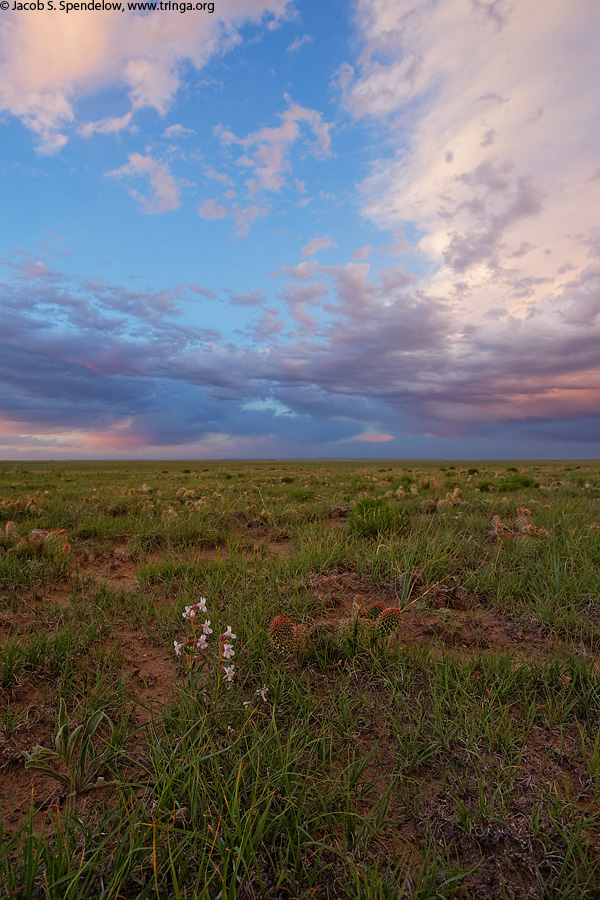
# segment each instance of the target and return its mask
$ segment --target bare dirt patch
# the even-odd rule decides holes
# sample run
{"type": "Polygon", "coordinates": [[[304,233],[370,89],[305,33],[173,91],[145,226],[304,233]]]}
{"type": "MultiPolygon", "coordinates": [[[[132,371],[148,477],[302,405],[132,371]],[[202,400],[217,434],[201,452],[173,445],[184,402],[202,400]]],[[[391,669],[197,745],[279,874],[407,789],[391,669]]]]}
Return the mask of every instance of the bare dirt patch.
{"type": "Polygon", "coordinates": [[[181,679],[181,668],[168,653],[166,647],[156,647],[151,640],[138,632],[127,630],[119,630],[115,636],[121,646],[123,655],[127,662],[137,700],[136,719],[140,725],[152,719],[152,706],[164,703],[181,679]]]}

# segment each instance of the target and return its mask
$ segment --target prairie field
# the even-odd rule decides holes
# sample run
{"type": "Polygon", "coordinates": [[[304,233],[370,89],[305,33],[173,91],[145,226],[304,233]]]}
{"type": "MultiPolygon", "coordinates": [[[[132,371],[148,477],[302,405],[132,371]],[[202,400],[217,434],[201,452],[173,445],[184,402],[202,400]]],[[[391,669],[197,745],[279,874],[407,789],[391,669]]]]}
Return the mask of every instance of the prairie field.
{"type": "Polygon", "coordinates": [[[33,900],[244,900],[254,898],[395,900],[600,898],[600,464],[596,462],[405,462],[383,461],[0,463],[0,897],[33,900]]]}

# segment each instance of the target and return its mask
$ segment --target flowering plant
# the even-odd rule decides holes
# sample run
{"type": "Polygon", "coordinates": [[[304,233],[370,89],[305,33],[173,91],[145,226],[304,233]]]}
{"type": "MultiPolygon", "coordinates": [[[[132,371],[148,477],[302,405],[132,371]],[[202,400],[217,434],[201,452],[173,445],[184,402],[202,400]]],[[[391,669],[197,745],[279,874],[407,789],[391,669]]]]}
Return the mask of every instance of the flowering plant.
{"type": "MultiPolygon", "coordinates": [[[[202,596],[198,602],[185,607],[182,617],[189,623],[190,633],[181,641],[174,640],[174,651],[178,657],[185,656],[187,662],[188,678],[190,686],[197,681],[197,676],[211,657],[215,662],[214,647],[209,638],[213,633],[210,619],[203,618],[202,614],[207,614],[207,600],[202,596]]],[[[235,665],[230,661],[235,654],[232,642],[237,639],[229,624],[224,633],[220,634],[218,639],[216,659],[218,681],[225,680],[230,687],[235,675],[235,665]]]]}

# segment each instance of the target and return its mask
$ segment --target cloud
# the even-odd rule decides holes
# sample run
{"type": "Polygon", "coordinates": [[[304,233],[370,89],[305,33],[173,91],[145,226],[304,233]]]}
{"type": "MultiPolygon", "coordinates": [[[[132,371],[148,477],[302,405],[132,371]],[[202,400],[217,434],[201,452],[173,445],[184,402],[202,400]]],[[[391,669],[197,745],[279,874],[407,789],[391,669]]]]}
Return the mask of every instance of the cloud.
{"type": "Polygon", "coordinates": [[[246,237],[249,233],[250,228],[256,219],[266,216],[271,208],[267,205],[260,206],[256,204],[250,204],[244,207],[237,204],[233,204],[231,212],[233,217],[235,228],[235,234],[242,237],[246,237]]]}
{"type": "Polygon", "coordinates": [[[198,214],[201,218],[209,220],[218,219],[228,216],[229,212],[226,207],[219,205],[215,199],[204,199],[202,202],[198,210],[198,214]]]}
{"type": "Polygon", "coordinates": [[[143,212],[147,214],[156,214],[170,211],[179,208],[181,204],[181,193],[180,182],[172,176],[166,163],[155,160],[150,156],[143,156],[138,153],[129,154],[128,162],[119,168],[106,173],[107,177],[120,179],[124,177],[147,177],[153,190],[153,194],[149,196],[144,195],[134,189],[129,189],[130,194],[140,203],[143,212]]]}
{"type": "Polygon", "coordinates": [[[301,37],[296,37],[292,43],[287,46],[286,51],[289,52],[295,52],[299,50],[304,45],[313,41],[312,37],[306,34],[301,37]]]}
{"type": "MultiPolygon", "coordinates": [[[[517,320],[502,308],[476,328],[467,329],[449,302],[422,291],[422,282],[399,266],[376,269],[366,262],[318,268],[318,280],[310,282],[289,275],[280,295],[286,307],[268,306],[268,294],[228,292],[233,301],[257,309],[258,317],[246,332],[249,346],[234,346],[213,329],[192,327],[183,318],[179,304],[186,290],[134,291],[101,281],[70,280],[41,259],[16,256],[3,262],[7,275],[0,288],[0,417],[6,422],[3,454],[13,456],[18,445],[28,454],[103,455],[261,455],[341,454],[358,442],[386,443],[386,453],[418,455],[447,455],[462,446],[462,455],[518,455],[518,445],[532,453],[559,441],[579,435],[578,454],[600,452],[597,424],[600,378],[597,349],[600,341],[600,265],[591,262],[583,275],[576,274],[537,317],[517,320]],[[284,416],[246,406],[267,396],[295,414],[284,416]]],[[[212,299],[215,294],[191,283],[191,292],[212,299]]]]}
{"type": "Polygon", "coordinates": [[[561,288],[566,264],[581,272],[586,266],[595,227],[595,210],[600,202],[600,182],[589,180],[598,169],[594,149],[600,140],[600,100],[589,72],[594,69],[600,35],[600,16],[593,0],[575,0],[574,7],[552,2],[542,10],[523,4],[417,0],[382,3],[377,0],[359,0],[356,19],[362,49],[357,64],[340,67],[335,82],[351,114],[380,130],[382,147],[362,185],[362,215],[377,227],[415,233],[419,255],[430,264],[428,290],[452,298],[476,321],[491,307],[508,307],[512,315],[525,317],[530,301],[545,303],[561,288]]]}
{"type": "Polygon", "coordinates": [[[324,122],[321,113],[315,110],[303,107],[293,102],[289,96],[284,95],[289,107],[279,116],[283,123],[277,127],[265,127],[249,134],[243,138],[239,138],[230,130],[221,126],[215,131],[225,145],[240,145],[246,153],[238,160],[238,164],[254,169],[254,175],[245,182],[251,196],[260,192],[279,192],[285,183],[284,173],[291,171],[289,156],[292,147],[302,136],[301,124],[307,125],[315,136],[314,142],[304,139],[304,143],[314,156],[323,157],[331,155],[330,123],[324,122]]]}
{"type": "Polygon", "coordinates": [[[259,306],[265,304],[267,300],[266,296],[263,291],[257,290],[241,294],[237,293],[231,294],[229,298],[230,303],[235,305],[250,306],[259,306]]]}
{"type": "Polygon", "coordinates": [[[190,136],[195,133],[194,130],[186,127],[178,123],[167,127],[163,133],[163,137],[170,139],[190,136]]]}
{"type": "Polygon", "coordinates": [[[162,115],[169,109],[180,83],[180,71],[186,62],[201,70],[213,56],[229,49],[241,40],[239,30],[248,21],[257,24],[285,16],[287,0],[227,0],[214,15],[200,14],[192,16],[151,14],[143,15],[127,11],[119,15],[87,16],[59,11],[40,10],[34,16],[18,11],[5,21],[0,41],[0,109],[18,117],[37,137],[39,151],[54,152],[67,142],[67,132],[74,121],[76,102],[108,87],[126,87],[133,110],[149,106],[162,115]]]}
{"type": "Polygon", "coordinates": [[[187,286],[192,292],[196,294],[204,297],[207,299],[215,299],[217,295],[214,291],[195,284],[187,282],[187,286]]]}
{"type": "Polygon", "coordinates": [[[132,113],[130,112],[120,117],[109,117],[93,122],[86,123],[80,126],[78,130],[80,135],[87,138],[95,133],[108,134],[113,134],[125,129],[131,130],[132,113]]]}
{"type": "Polygon", "coordinates": [[[218,172],[214,167],[209,166],[204,169],[204,173],[206,177],[210,179],[215,180],[225,185],[229,186],[233,184],[233,180],[228,176],[223,173],[218,172]]]}
{"type": "Polygon", "coordinates": [[[394,436],[390,434],[364,434],[352,438],[352,440],[365,442],[372,443],[383,443],[391,441],[394,439],[394,436]]]}
{"type": "Polygon", "coordinates": [[[301,252],[303,256],[310,256],[319,251],[331,247],[338,247],[337,243],[329,236],[311,239],[306,245],[301,248],[301,252]]]}
{"type": "Polygon", "coordinates": [[[302,284],[291,282],[286,284],[282,295],[292,316],[301,327],[301,333],[316,333],[318,329],[317,321],[307,311],[307,306],[317,307],[327,294],[327,284],[322,281],[317,281],[310,284],[302,284]]]}
{"type": "Polygon", "coordinates": [[[282,274],[301,282],[310,280],[313,277],[318,265],[317,260],[306,260],[295,266],[287,266],[271,273],[274,276],[282,274]]]}

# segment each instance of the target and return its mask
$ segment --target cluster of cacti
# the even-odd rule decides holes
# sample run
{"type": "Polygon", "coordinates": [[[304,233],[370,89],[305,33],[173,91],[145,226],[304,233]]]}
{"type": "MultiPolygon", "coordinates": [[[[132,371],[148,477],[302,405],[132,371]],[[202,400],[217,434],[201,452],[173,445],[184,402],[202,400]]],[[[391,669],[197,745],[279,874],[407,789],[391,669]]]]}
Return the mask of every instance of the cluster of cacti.
{"type": "Polygon", "coordinates": [[[5,536],[13,545],[8,552],[23,555],[34,553],[40,553],[55,559],[60,559],[68,554],[70,546],[64,529],[54,530],[33,529],[30,533],[21,537],[14,522],[10,521],[5,524],[5,536]]]}
{"type": "Polygon", "coordinates": [[[359,608],[350,619],[344,619],[337,623],[325,623],[313,622],[312,624],[296,623],[289,616],[281,615],[272,620],[269,626],[269,634],[272,645],[283,655],[289,655],[315,648],[325,637],[328,644],[335,637],[338,643],[340,638],[356,642],[361,633],[367,641],[385,638],[399,631],[401,623],[401,611],[397,608],[386,608],[383,602],[376,601],[359,608]]]}

